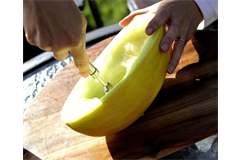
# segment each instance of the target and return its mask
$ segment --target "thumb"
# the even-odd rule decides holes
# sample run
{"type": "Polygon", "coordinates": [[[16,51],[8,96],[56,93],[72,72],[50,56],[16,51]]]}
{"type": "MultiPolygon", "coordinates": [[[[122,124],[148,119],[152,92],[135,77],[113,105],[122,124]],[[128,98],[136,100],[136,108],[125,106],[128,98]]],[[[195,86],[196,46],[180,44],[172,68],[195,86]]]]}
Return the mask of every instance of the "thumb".
{"type": "Polygon", "coordinates": [[[121,27],[126,27],[132,20],[135,16],[146,13],[147,12],[149,11],[146,10],[139,10],[131,12],[131,13],[127,16],[120,21],[119,24],[121,27]]]}
{"type": "Polygon", "coordinates": [[[127,16],[119,22],[119,25],[122,27],[124,27],[128,25],[134,17],[138,15],[148,13],[146,12],[151,12],[156,13],[159,5],[159,4],[163,3],[161,2],[163,1],[159,2],[145,8],[140,9],[132,12],[127,16]]]}

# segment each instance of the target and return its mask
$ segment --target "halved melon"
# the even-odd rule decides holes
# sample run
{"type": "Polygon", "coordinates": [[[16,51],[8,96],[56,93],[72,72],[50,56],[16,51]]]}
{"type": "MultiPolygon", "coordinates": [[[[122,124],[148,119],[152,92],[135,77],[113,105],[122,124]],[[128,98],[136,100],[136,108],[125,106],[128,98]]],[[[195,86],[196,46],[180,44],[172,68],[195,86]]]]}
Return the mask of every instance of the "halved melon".
{"type": "Polygon", "coordinates": [[[62,121],[66,123],[69,127],[78,132],[92,136],[102,136],[114,133],[124,129],[130,125],[141,116],[153,101],[160,89],[164,81],[169,60],[169,53],[161,53],[159,50],[159,44],[165,32],[163,25],[151,36],[147,36],[145,33],[145,29],[149,21],[153,18],[154,14],[152,13],[146,13],[148,14],[139,15],[134,18],[129,25],[122,29],[119,33],[94,62],[93,64],[99,69],[100,75],[105,81],[109,82],[114,86],[112,90],[106,94],[104,92],[103,86],[95,79],[90,76],[87,78],[81,78],[72,91],[65,103],[63,107],[61,115],[62,121]]]}

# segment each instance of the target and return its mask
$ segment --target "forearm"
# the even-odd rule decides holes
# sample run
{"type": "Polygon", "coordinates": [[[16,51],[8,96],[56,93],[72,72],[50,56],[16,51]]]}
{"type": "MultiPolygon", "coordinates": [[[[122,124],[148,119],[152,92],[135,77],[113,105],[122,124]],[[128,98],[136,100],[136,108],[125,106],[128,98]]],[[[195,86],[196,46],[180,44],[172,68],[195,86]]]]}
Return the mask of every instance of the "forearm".
{"type": "Polygon", "coordinates": [[[68,56],[69,52],[73,57],[76,66],[79,70],[79,72],[83,77],[87,77],[89,74],[88,61],[88,57],[85,50],[85,46],[86,30],[87,22],[84,16],[79,9],[73,0],[24,0],[23,9],[23,22],[27,40],[31,44],[37,46],[43,50],[52,51],[54,56],[58,60],[63,60],[68,56]]]}
{"type": "Polygon", "coordinates": [[[212,23],[216,20],[218,19],[218,0],[195,0],[195,1],[202,13],[203,17],[203,21],[199,24],[198,29],[203,29],[210,25],[212,23]]]}

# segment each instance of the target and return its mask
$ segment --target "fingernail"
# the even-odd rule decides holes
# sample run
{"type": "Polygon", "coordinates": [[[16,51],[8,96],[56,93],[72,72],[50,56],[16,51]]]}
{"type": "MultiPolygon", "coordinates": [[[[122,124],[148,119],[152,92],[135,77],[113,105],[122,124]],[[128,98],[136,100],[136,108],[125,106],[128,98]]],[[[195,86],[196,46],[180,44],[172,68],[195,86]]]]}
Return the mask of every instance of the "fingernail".
{"type": "Polygon", "coordinates": [[[166,43],[165,43],[162,45],[161,46],[162,51],[167,52],[168,51],[169,45],[166,43]]]}
{"type": "Polygon", "coordinates": [[[152,34],[153,30],[150,26],[149,28],[146,29],[146,33],[149,35],[152,34]]]}
{"type": "Polygon", "coordinates": [[[174,69],[174,68],[171,64],[168,68],[168,72],[169,74],[173,73],[174,69]]]}

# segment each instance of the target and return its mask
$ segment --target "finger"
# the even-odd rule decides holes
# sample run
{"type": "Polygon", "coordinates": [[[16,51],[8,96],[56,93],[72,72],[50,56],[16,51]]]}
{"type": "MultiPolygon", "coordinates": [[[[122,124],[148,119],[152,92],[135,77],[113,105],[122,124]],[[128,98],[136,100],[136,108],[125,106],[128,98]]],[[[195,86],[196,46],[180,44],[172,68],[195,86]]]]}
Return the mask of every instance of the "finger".
{"type": "Polygon", "coordinates": [[[30,35],[32,34],[25,33],[25,36],[29,44],[39,47],[41,50],[47,51],[51,51],[53,50],[51,46],[51,42],[50,39],[44,39],[46,40],[41,39],[41,36],[40,38],[39,34],[36,36],[30,35]]]}
{"type": "Polygon", "coordinates": [[[163,2],[162,1],[157,3],[156,3],[148,7],[141,9],[140,9],[136,11],[131,12],[131,13],[122,20],[119,22],[119,25],[123,27],[127,26],[136,15],[144,14],[148,12],[151,12],[156,13],[159,5],[163,2]]]}
{"type": "Polygon", "coordinates": [[[175,41],[174,46],[174,47],[171,59],[168,66],[168,73],[171,73],[169,74],[173,73],[173,72],[178,64],[180,59],[185,46],[185,43],[181,41],[175,41]]]}
{"type": "Polygon", "coordinates": [[[76,47],[70,50],[70,52],[73,57],[75,65],[78,69],[79,70],[79,74],[84,77],[87,77],[90,73],[89,66],[89,62],[87,54],[84,48],[79,46],[77,47],[76,47]]]}
{"type": "Polygon", "coordinates": [[[180,28],[180,24],[179,26],[178,22],[174,22],[176,23],[171,24],[169,29],[163,38],[161,42],[160,50],[164,52],[167,52],[169,48],[172,44],[173,42],[179,34],[180,28]]]}
{"type": "Polygon", "coordinates": [[[124,27],[128,25],[132,20],[135,16],[146,13],[148,11],[146,10],[137,10],[139,11],[135,11],[131,13],[119,22],[119,25],[122,27],[124,27]]]}
{"type": "Polygon", "coordinates": [[[53,50],[53,54],[55,59],[59,61],[61,61],[65,59],[66,57],[67,59],[68,53],[67,49],[62,49],[60,50],[53,50]]]}
{"type": "Polygon", "coordinates": [[[149,23],[146,28],[145,32],[147,35],[151,35],[152,34],[162,25],[169,19],[170,15],[170,9],[169,11],[167,7],[164,7],[164,5],[160,5],[156,14],[154,17],[149,23]]]}
{"type": "Polygon", "coordinates": [[[37,46],[42,50],[47,51],[52,51],[53,49],[50,44],[49,46],[49,43],[41,43],[37,46]]]}

